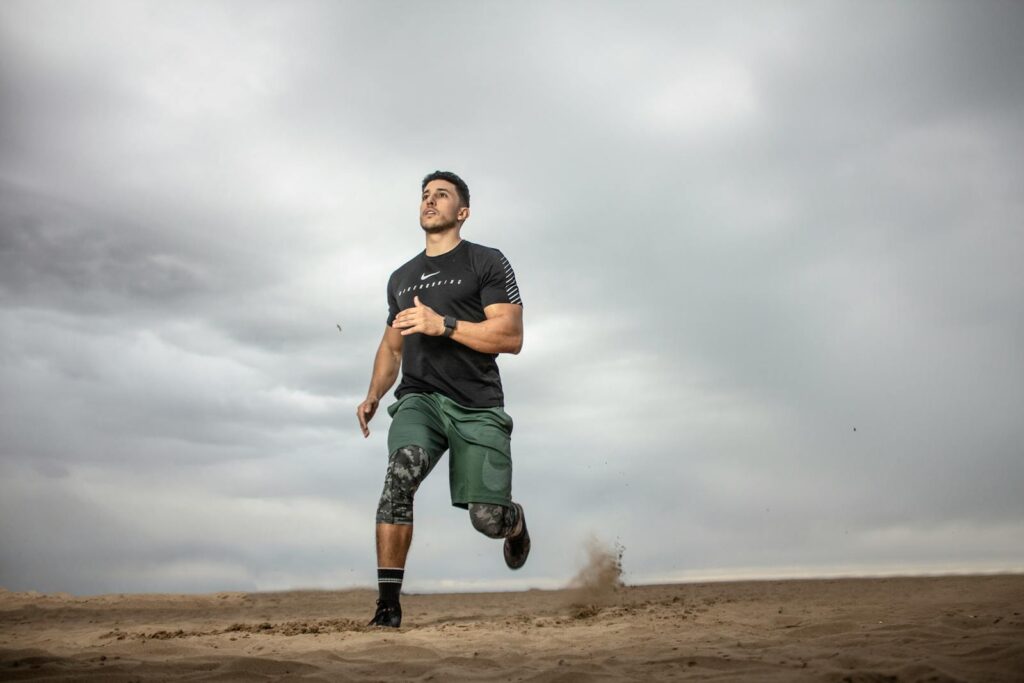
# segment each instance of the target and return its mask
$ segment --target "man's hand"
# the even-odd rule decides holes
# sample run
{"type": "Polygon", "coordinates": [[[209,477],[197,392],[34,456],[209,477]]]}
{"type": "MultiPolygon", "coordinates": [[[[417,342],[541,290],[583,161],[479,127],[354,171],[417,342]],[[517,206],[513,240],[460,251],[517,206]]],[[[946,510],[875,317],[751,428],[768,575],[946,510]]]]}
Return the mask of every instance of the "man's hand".
{"type": "Polygon", "coordinates": [[[445,333],[444,318],[429,307],[421,303],[418,296],[414,296],[414,307],[406,309],[400,312],[392,323],[392,327],[401,329],[401,335],[406,336],[411,334],[420,333],[430,336],[440,336],[445,333]]]}
{"type": "Polygon", "coordinates": [[[368,426],[368,424],[375,414],[379,404],[379,400],[369,395],[357,408],[357,417],[365,439],[369,436],[370,432],[368,426]]]}

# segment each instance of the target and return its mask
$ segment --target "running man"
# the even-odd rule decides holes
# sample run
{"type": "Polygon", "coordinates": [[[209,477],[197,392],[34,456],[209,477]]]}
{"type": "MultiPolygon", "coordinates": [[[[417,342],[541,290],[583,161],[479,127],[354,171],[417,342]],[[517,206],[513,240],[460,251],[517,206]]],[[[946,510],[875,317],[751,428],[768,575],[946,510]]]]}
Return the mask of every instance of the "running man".
{"type": "Polygon", "coordinates": [[[418,487],[447,450],[449,454],[449,480],[452,505],[467,509],[473,528],[491,538],[504,538],[504,560],[511,570],[524,566],[531,547],[522,506],[511,500],[512,467],[510,445],[513,420],[503,409],[504,397],[496,359],[498,353],[519,353],[523,337],[522,304],[513,269],[500,251],[460,239],[461,227],[471,214],[468,185],[453,172],[436,171],[423,178],[419,220],[426,237],[426,249],[395,271],[390,277],[387,289],[389,316],[375,359],[367,398],[357,407],[357,417],[365,438],[381,398],[393,387],[401,368],[402,379],[395,393],[397,402],[387,407],[392,420],[388,436],[388,466],[376,517],[376,544],[379,590],[376,612],[369,625],[399,627],[401,622],[400,590],[413,531],[413,498],[418,487]]]}

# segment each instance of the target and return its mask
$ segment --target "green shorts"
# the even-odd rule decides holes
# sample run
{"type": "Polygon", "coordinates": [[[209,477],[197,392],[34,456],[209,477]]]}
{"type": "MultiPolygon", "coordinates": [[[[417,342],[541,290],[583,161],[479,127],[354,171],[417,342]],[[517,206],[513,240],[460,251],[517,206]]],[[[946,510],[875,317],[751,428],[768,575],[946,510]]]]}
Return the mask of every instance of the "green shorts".
{"type": "Polygon", "coordinates": [[[513,420],[501,407],[471,408],[465,407],[438,393],[409,393],[387,408],[392,420],[388,436],[389,454],[404,446],[416,445],[425,449],[429,456],[431,470],[446,450],[450,449],[449,466],[450,496],[453,505],[465,508],[470,503],[489,503],[511,506],[512,466],[510,444],[513,420]]]}

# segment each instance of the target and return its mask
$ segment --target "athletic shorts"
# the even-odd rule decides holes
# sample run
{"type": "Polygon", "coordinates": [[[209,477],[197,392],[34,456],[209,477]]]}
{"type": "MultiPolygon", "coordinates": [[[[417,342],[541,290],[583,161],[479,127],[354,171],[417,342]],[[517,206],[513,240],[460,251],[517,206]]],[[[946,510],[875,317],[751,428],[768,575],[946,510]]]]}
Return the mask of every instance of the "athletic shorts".
{"type": "Polygon", "coordinates": [[[392,419],[388,437],[388,449],[391,454],[403,446],[418,445],[428,453],[431,470],[446,450],[450,450],[449,465],[449,480],[452,505],[465,508],[471,503],[489,503],[511,506],[511,487],[512,469],[510,440],[513,424],[511,417],[500,407],[484,408],[463,407],[440,393],[407,393],[387,409],[392,419]]]}

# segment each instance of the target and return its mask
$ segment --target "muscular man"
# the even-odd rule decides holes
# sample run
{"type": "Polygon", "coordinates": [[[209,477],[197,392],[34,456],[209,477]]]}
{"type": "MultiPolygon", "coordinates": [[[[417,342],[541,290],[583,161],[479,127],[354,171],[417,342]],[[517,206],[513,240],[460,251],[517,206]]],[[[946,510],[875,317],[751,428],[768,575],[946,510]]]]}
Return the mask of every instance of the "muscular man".
{"type": "Polygon", "coordinates": [[[496,358],[499,353],[519,353],[523,342],[522,303],[512,267],[500,251],[460,239],[461,227],[471,214],[468,185],[454,173],[435,171],[423,179],[419,221],[426,238],[426,249],[395,271],[390,277],[387,290],[389,317],[376,357],[367,397],[357,408],[357,417],[364,436],[383,396],[396,381],[401,367],[403,377],[395,393],[397,402],[387,408],[393,420],[388,434],[388,467],[376,517],[376,542],[379,590],[376,612],[369,625],[397,627],[401,624],[400,590],[413,530],[413,497],[418,487],[448,449],[451,504],[468,510],[473,527],[491,538],[504,538],[504,560],[511,569],[521,568],[529,555],[530,541],[522,506],[511,501],[511,417],[503,410],[504,398],[496,358]]]}

